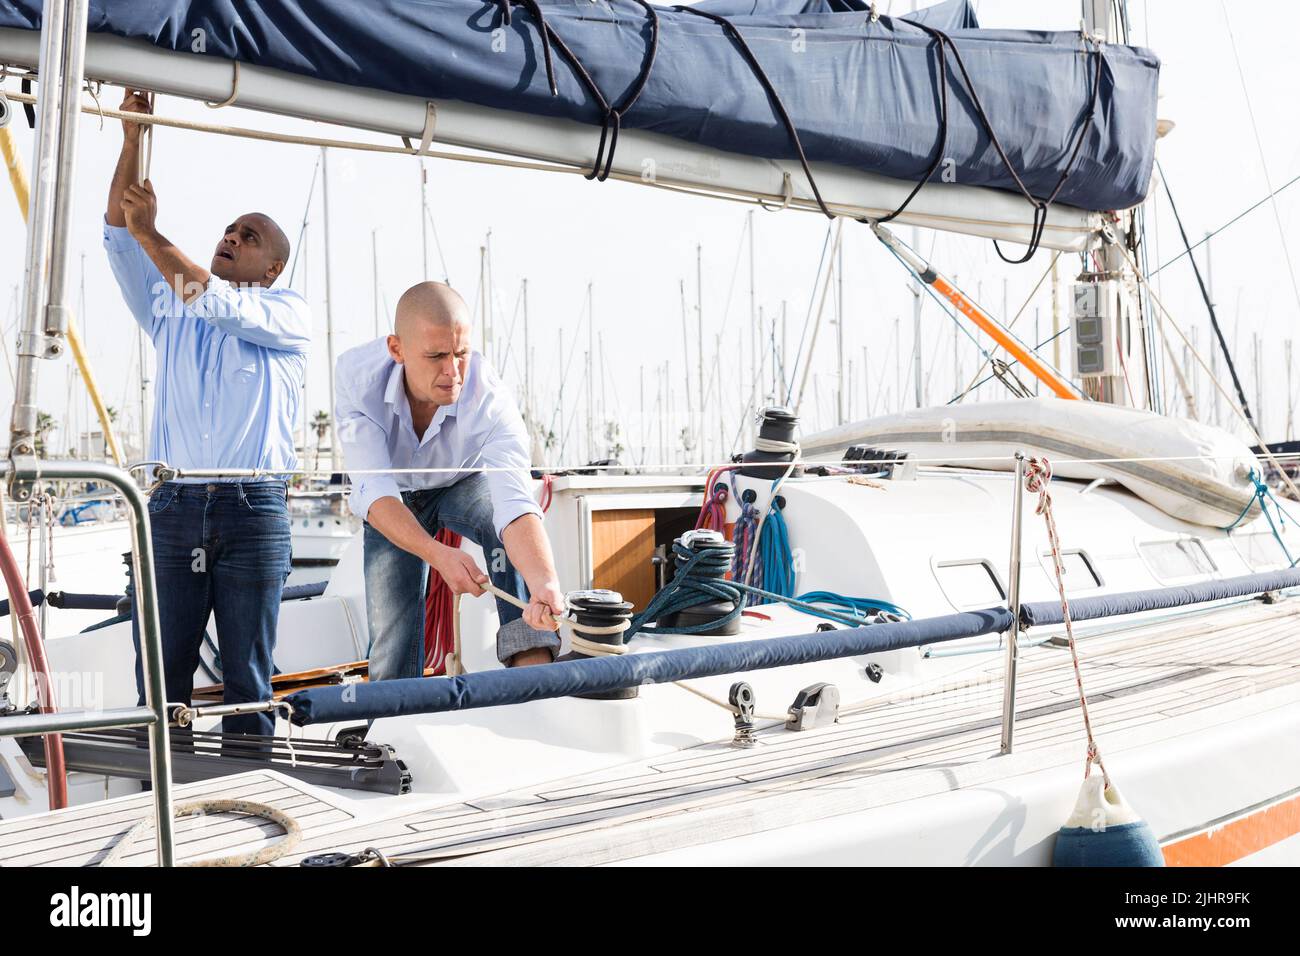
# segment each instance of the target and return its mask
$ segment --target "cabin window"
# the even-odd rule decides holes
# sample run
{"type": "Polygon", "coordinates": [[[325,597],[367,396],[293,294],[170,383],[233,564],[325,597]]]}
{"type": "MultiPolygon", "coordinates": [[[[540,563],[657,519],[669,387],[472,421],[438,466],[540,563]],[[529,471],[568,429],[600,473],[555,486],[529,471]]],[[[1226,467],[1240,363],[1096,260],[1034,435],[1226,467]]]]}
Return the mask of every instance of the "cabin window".
{"type": "Polygon", "coordinates": [[[960,608],[983,608],[1001,605],[1006,600],[1006,592],[989,560],[971,560],[938,562],[935,566],[935,574],[945,595],[954,606],[960,608]]]}
{"type": "Polygon", "coordinates": [[[1252,571],[1259,572],[1284,568],[1289,564],[1281,544],[1271,532],[1234,535],[1232,539],[1239,552],[1252,571]]]}
{"type": "Polygon", "coordinates": [[[1154,575],[1160,579],[1175,579],[1213,574],[1217,569],[1200,538],[1182,538],[1173,540],[1138,543],[1139,552],[1154,575]]]}
{"type": "MultiPolygon", "coordinates": [[[[1094,567],[1091,560],[1085,552],[1076,549],[1061,552],[1062,579],[1067,592],[1095,589],[1101,587],[1103,582],[1094,567]]],[[[1044,551],[1042,555],[1042,566],[1052,587],[1056,587],[1055,569],[1051,551],[1044,551]]]]}

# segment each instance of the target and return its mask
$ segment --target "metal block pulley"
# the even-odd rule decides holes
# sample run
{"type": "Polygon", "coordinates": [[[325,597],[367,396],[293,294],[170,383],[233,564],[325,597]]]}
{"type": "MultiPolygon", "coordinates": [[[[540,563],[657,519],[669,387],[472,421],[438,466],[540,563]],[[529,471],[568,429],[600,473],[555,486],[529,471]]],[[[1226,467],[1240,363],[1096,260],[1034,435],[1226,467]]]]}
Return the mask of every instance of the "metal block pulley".
{"type": "Polygon", "coordinates": [[[733,746],[740,748],[753,748],[756,744],[754,718],[756,699],[752,686],[745,682],[737,682],[730,686],[728,701],[735,713],[735,736],[732,742],[733,746]]]}

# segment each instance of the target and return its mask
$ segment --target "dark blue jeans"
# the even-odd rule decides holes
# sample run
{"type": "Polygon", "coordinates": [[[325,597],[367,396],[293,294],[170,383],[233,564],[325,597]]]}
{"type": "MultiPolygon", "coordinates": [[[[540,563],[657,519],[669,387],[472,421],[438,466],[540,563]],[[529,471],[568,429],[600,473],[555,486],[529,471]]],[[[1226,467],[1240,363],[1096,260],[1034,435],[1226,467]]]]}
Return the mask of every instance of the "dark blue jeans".
{"type": "MultiPolygon", "coordinates": [[[[364,566],[369,634],[369,679],[373,681],[422,676],[424,660],[423,648],[426,566],[421,558],[396,546],[366,522],[364,530],[364,566]]],[[[430,535],[445,527],[482,547],[487,564],[484,569],[495,587],[526,600],[527,593],[496,532],[486,479],[482,473],[473,473],[446,487],[403,492],[402,500],[430,535]]],[[[560,640],[555,633],[528,628],[518,607],[498,599],[497,656],[503,663],[520,651],[544,647],[557,654],[560,640]]]]}
{"type": "MultiPolygon", "coordinates": [[[[285,482],[279,481],[200,483],[166,482],[154,491],[148,502],[161,626],[167,702],[189,703],[208,617],[214,612],[224,685],[224,704],[270,700],[278,616],[283,586],[291,568],[291,546],[285,482]]],[[[224,732],[269,735],[274,732],[274,717],[267,713],[223,717],[224,732]]],[[[136,676],[141,704],[144,698],[138,627],[132,619],[136,651],[136,676]]]]}

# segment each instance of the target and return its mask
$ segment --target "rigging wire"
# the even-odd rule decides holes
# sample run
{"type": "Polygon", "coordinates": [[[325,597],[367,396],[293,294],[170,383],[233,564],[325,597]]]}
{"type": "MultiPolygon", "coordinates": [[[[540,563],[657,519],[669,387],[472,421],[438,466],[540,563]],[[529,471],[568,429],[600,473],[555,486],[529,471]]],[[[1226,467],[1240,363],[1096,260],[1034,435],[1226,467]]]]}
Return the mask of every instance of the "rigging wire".
{"type": "MultiPolygon", "coordinates": [[[[1232,50],[1260,160],[1266,186],[1272,195],[1273,191],[1260,135],[1240,58],[1236,46],[1225,1],[1220,0],[1227,32],[1232,50]]],[[[1272,207],[1278,231],[1281,248],[1287,264],[1288,275],[1298,307],[1300,307],[1300,284],[1298,284],[1279,210],[1275,198],[1272,198],[1272,207]]]]}
{"type": "Polygon", "coordinates": [[[1235,216],[1207,234],[1200,240],[1177,254],[1147,274],[1153,278],[1166,268],[1197,249],[1261,206],[1272,201],[1283,192],[1300,181],[1300,175],[1297,175],[1276,189],[1254,203],[1235,216]]]}
{"type": "Polygon", "coordinates": [[[302,248],[302,242],[308,223],[316,183],[321,165],[323,153],[317,155],[316,163],[314,167],[299,233],[297,240],[294,245],[293,260],[290,266],[290,271],[286,285],[292,287],[299,256],[302,248]]]}
{"type": "Polygon", "coordinates": [[[804,325],[801,333],[794,360],[790,365],[791,373],[784,404],[789,405],[794,389],[794,372],[798,367],[812,314],[817,295],[817,288],[820,283],[822,272],[830,242],[833,224],[828,223],[825,237],[813,283],[811,287],[809,302],[804,325]]]}
{"type": "MultiPolygon", "coordinates": [[[[1218,321],[1217,314],[1194,255],[1189,257],[1203,299],[1209,314],[1210,322],[1225,360],[1242,409],[1252,429],[1258,433],[1258,429],[1239,377],[1230,351],[1218,321]]],[[[1163,169],[1157,159],[1157,168],[1184,244],[1190,249],[1186,232],[1174,201],[1167,177],[1163,174],[1163,169]]]]}

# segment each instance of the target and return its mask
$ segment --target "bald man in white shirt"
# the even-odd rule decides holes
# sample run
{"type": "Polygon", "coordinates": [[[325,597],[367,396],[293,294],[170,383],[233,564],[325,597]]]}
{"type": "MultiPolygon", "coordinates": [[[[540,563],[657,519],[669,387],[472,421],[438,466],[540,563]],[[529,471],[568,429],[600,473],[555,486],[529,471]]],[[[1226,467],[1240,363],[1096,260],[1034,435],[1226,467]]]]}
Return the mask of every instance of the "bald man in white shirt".
{"type": "Polygon", "coordinates": [[[424,282],[410,288],[398,301],[394,333],[343,353],[338,362],[336,378],[336,419],[346,467],[352,474],[351,509],[365,519],[364,556],[370,643],[370,680],[416,677],[423,673],[424,566],[437,570],[454,594],[480,595],[489,577],[468,554],[435,541],[437,531],[446,527],[481,546],[494,586],[519,595],[518,578],[527,586],[528,604],[524,611],[498,598],[497,657],[508,666],[549,663],[560,648],[555,619],[565,610],[549,543],[529,483],[529,440],[515,402],[483,356],[470,348],[470,313],[462,298],[444,283],[424,282]],[[369,471],[432,468],[426,473],[373,474],[369,471]]]}

